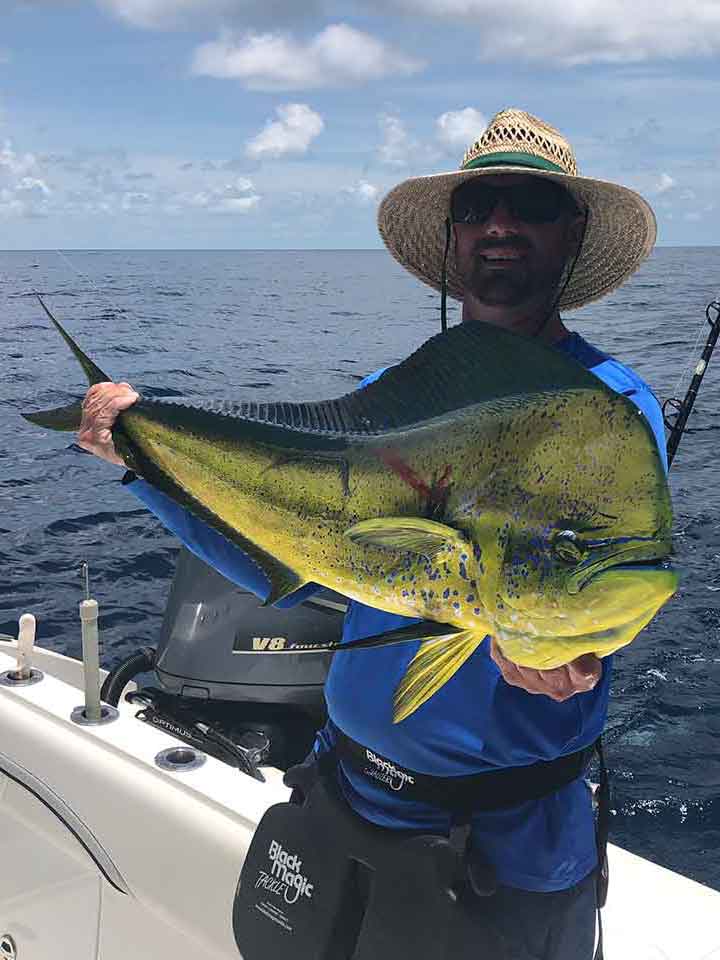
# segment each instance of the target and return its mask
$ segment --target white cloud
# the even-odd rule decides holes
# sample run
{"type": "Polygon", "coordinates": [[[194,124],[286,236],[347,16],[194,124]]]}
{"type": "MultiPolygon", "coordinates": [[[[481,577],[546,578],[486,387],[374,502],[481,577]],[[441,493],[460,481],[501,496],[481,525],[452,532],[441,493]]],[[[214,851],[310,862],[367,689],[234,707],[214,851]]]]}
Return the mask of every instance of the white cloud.
{"type": "Polygon", "coordinates": [[[235,0],[98,0],[99,4],[109,10],[122,20],[135,26],[153,29],[173,28],[197,20],[218,17],[232,13],[234,8],[238,13],[240,8],[254,5],[235,0]]]}
{"type": "Polygon", "coordinates": [[[38,197],[49,196],[51,192],[44,180],[40,178],[30,177],[22,177],[16,185],[16,191],[34,195],[38,197]]]}
{"type": "Polygon", "coordinates": [[[28,174],[37,168],[37,162],[36,157],[32,154],[28,153],[20,155],[14,151],[11,141],[5,141],[0,152],[0,174],[4,173],[7,176],[23,176],[28,174]]]}
{"type": "Polygon", "coordinates": [[[467,107],[461,110],[445,112],[437,118],[437,134],[440,141],[448,147],[453,148],[465,149],[481,135],[487,125],[487,118],[480,112],[472,107],[467,107]]]}
{"type": "Polygon", "coordinates": [[[407,132],[401,120],[395,116],[384,114],[379,117],[379,120],[383,134],[383,141],[378,150],[378,155],[381,162],[389,166],[398,167],[406,166],[415,144],[407,132]]]}
{"type": "MultiPolygon", "coordinates": [[[[720,53],[720,3],[716,0],[672,0],[663,4],[653,0],[548,0],[505,0],[500,4],[493,0],[357,0],[354,6],[357,14],[409,15],[417,25],[423,18],[453,25],[465,23],[477,28],[479,57],[488,61],[541,61],[565,67],[596,62],[621,63],[667,58],[710,57],[720,53]]],[[[338,4],[325,0],[209,0],[96,0],[97,4],[125,22],[145,29],[170,29],[187,26],[201,26],[206,30],[231,25],[241,29],[269,27],[280,30],[315,15],[336,16],[338,4]]]]}
{"type": "Polygon", "coordinates": [[[41,216],[46,214],[49,208],[49,199],[52,192],[42,173],[37,159],[33,154],[16,152],[11,142],[7,140],[0,150],[0,214],[26,217],[41,216]]]}
{"type": "Polygon", "coordinates": [[[377,203],[380,191],[379,187],[364,179],[360,179],[357,183],[345,189],[345,193],[351,196],[357,200],[362,204],[367,204],[372,205],[377,203]]]}
{"type": "Polygon", "coordinates": [[[292,153],[301,154],[307,151],[312,141],[320,134],[324,127],[324,122],[321,116],[305,104],[289,103],[276,108],[277,120],[268,122],[263,130],[247,143],[246,152],[248,156],[257,158],[265,156],[278,157],[292,153]]]}
{"type": "Polygon", "coordinates": [[[422,68],[420,63],[407,57],[366,33],[344,24],[334,24],[327,27],[306,43],[301,43],[284,33],[248,34],[238,41],[228,34],[216,41],[203,44],[195,52],[192,65],[193,73],[220,78],[238,78],[251,90],[295,90],[350,85],[394,74],[411,74],[422,68]]]}
{"type": "Polygon", "coordinates": [[[661,194],[665,193],[676,185],[676,182],[668,173],[662,172],[658,178],[657,184],[654,192],[657,194],[661,194]]]}
{"type": "Polygon", "coordinates": [[[151,206],[152,202],[150,194],[142,192],[133,192],[131,191],[124,194],[121,201],[121,206],[124,211],[145,211],[151,206]]]}
{"type": "Polygon", "coordinates": [[[199,211],[209,214],[245,214],[256,208],[262,198],[248,177],[230,175],[212,165],[195,164],[183,165],[173,156],[137,156],[137,164],[123,151],[59,153],[49,153],[41,157],[17,151],[8,140],[0,150],[0,217],[23,218],[54,215],[61,221],[76,217],[102,219],[114,216],[145,214],[159,218],[168,213],[177,214],[199,211]]]}
{"type": "MultiPolygon", "coordinates": [[[[720,53],[720,2],[709,0],[659,3],[655,0],[545,0],[505,0],[500,4],[492,0],[383,0],[382,8],[410,14],[415,20],[423,14],[439,18],[444,22],[461,20],[478,25],[478,51],[481,59],[489,61],[547,61],[566,66],[597,62],[618,63],[663,58],[710,56],[720,53]]],[[[375,8],[380,7],[379,0],[371,0],[375,8]]]]}
{"type": "Polygon", "coordinates": [[[222,186],[199,191],[193,194],[181,194],[172,200],[170,205],[174,207],[191,207],[205,210],[212,213],[247,213],[257,206],[261,198],[253,189],[252,181],[241,177],[222,186]]]}

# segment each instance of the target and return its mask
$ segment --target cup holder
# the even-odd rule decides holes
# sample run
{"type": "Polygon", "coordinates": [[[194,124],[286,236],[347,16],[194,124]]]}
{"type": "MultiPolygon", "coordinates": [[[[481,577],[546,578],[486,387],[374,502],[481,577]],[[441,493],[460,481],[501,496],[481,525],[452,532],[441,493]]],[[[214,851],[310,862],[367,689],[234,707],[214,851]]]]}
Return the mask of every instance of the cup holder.
{"type": "Polygon", "coordinates": [[[184,772],[196,769],[203,765],[206,760],[206,755],[190,746],[182,746],[180,747],[173,747],[160,751],[155,758],[156,765],[164,770],[175,772],[184,772]]]}

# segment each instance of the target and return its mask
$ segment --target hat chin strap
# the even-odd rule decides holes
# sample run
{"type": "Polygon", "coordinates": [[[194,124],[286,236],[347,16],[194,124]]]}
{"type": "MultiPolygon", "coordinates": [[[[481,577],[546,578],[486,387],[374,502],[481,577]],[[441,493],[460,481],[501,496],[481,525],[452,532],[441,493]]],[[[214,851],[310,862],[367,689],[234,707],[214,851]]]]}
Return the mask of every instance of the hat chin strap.
{"type": "Polygon", "coordinates": [[[532,337],[537,337],[541,336],[549,321],[557,311],[559,303],[569,283],[582,250],[587,228],[588,218],[588,211],[586,207],[584,214],[582,232],[574,255],[570,261],[566,262],[564,269],[565,274],[564,283],[562,277],[558,285],[558,291],[554,300],[549,310],[541,321],[532,337]]]}
{"type": "Polygon", "coordinates": [[[442,264],[441,277],[441,303],[440,307],[441,325],[441,332],[447,332],[447,262],[452,233],[451,220],[447,216],[445,220],[446,234],[446,239],[442,264]]]}

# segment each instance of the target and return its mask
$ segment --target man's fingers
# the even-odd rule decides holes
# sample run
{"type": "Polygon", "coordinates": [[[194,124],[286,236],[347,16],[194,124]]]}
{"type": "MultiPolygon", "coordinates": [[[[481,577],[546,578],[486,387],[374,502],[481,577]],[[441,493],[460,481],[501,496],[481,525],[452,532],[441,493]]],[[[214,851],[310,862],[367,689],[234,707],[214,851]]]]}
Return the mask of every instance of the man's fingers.
{"type": "Polygon", "coordinates": [[[600,660],[593,654],[586,654],[569,663],[567,668],[572,683],[578,688],[586,691],[594,688],[601,676],[602,672],[602,665],[600,660]]]}
{"type": "Polygon", "coordinates": [[[514,663],[506,658],[493,638],[491,645],[491,656],[501,671],[504,680],[511,685],[519,687],[529,693],[546,695],[557,702],[566,700],[577,693],[586,692],[594,688],[602,674],[602,663],[594,654],[583,655],[567,665],[549,670],[539,670],[523,667],[514,663]]]}
{"type": "Polygon", "coordinates": [[[570,689],[565,666],[547,671],[541,671],[528,668],[519,667],[518,671],[521,679],[523,688],[532,693],[546,695],[557,701],[561,701],[572,695],[574,691],[570,689]]]}
{"type": "Polygon", "coordinates": [[[82,448],[115,464],[122,466],[123,462],[116,452],[112,439],[112,428],[119,414],[134,404],[139,398],[139,394],[126,382],[118,383],[104,382],[93,385],[88,389],[82,405],[82,418],[78,434],[78,443],[82,448]]]}

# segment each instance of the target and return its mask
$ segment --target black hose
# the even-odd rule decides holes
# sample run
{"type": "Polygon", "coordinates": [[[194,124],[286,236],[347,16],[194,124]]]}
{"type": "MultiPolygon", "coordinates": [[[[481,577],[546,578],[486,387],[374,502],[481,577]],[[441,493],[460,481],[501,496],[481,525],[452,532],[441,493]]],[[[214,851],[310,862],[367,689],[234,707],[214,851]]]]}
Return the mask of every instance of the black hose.
{"type": "Polygon", "coordinates": [[[156,657],[155,649],[144,647],[127,658],[112,669],[107,676],[101,688],[100,696],[102,701],[116,707],[125,688],[132,679],[139,674],[154,669],[156,657]]]}

